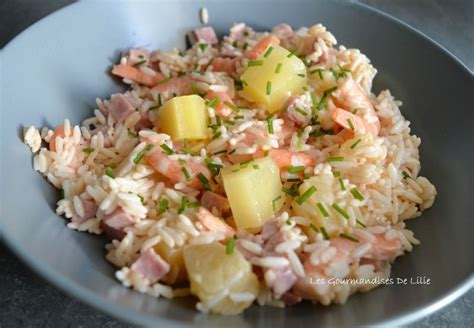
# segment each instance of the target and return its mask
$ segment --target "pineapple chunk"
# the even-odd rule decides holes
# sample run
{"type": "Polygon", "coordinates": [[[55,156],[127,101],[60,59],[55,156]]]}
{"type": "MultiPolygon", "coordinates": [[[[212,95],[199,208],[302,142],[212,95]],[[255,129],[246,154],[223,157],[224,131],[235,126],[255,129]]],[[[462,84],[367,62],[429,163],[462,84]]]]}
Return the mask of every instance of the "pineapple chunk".
{"type": "Polygon", "coordinates": [[[270,45],[274,48],[267,57],[263,55],[258,58],[258,61],[262,61],[263,65],[253,66],[249,66],[242,75],[241,78],[244,84],[242,95],[249,100],[261,105],[271,113],[278,111],[282,109],[290,94],[298,94],[303,92],[303,88],[307,82],[305,65],[297,56],[291,55],[289,51],[277,45],[270,45]]]}
{"type": "Polygon", "coordinates": [[[235,314],[239,313],[252,304],[253,300],[239,301],[233,301],[230,296],[234,293],[245,293],[251,295],[258,295],[260,285],[256,275],[252,271],[251,265],[235,247],[230,255],[226,253],[226,246],[214,241],[214,243],[201,245],[191,245],[184,248],[184,259],[191,286],[190,285],[191,293],[198,297],[205,307],[208,306],[212,312],[222,314],[235,314]],[[228,292],[217,304],[212,304],[212,300],[221,294],[228,292]]]}
{"type": "Polygon", "coordinates": [[[159,126],[162,132],[169,134],[174,141],[188,139],[188,140],[207,139],[207,114],[204,99],[197,95],[190,95],[188,96],[181,96],[172,98],[163,104],[159,109],[157,119],[155,123],[159,126]]]}
{"type": "Polygon", "coordinates": [[[223,169],[222,176],[225,189],[236,225],[240,228],[251,228],[258,227],[264,224],[266,220],[272,217],[275,211],[279,210],[283,204],[284,196],[281,190],[282,188],[279,169],[270,157],[261,158],[250,162],[237,164],[223,169]]]}
{"type": "Polygon", "coordinates": [[[181,247],[177,248],[170,248],[165,242],[161,242],[154,246],[154,249],[171,267],[170,271],[162,278],[162,281],[168,284],[173,284],[178,282],[187,281],[187,274],[184,265],[183,252],[181,247]]]}

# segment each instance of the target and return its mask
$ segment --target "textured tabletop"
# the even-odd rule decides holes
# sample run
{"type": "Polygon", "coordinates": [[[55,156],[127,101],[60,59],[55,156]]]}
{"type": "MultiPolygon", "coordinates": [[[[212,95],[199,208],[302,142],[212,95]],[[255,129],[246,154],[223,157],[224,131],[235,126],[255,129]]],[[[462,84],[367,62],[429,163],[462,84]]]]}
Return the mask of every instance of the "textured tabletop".
{"type": "MultiPolygon", "coordinates": [[[[117,320],[77,300],[66,295],[39,277],[18,260],[4,245],[0,243],[0,327],[129,327],[130,325],[117,320]]],[[[467,0],[362,0],[360,1],[384,11],[418,29],[438,42],[450,51],[469,67],[474,72],[474,24],[472,18],[474,11],[474,1],[467,0]]],[[[0,5],[0,48],[30,25],[50,13],[74,1],[70,0],[1,0],[0,5]]],[[[430,316],[409,325],[408,327],[474,327],[474,289],[448,306],[430,316]]]]}

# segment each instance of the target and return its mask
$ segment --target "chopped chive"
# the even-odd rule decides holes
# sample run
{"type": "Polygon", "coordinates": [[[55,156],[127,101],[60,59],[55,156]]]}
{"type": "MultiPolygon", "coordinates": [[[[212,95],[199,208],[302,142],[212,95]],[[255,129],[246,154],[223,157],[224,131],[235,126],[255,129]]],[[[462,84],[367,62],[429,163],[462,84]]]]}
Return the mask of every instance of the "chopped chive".
{"type": "Polygon", "coordinates": [[[241,80],[243,86],[248,86],[248,84],[245,80],[241,80]]]}
{"type": "Polygon", "coordinates": [[[60,196],[61,198],[59,199],[65,199],[65,193],[64,189],[61,189],[60,196]]]}
{"type": "Polygon", "coordinates": [[[345,159],[341,156],[337,156],[335,157],[328,157],[327,160],[329,162],[343,161],[345,159]]]}
{"type": "Polygon", "coordinates": [[[296,52],[297,51],[291,51],[287,56],[287,58],[291,58],[291,57],[295,56],[296,52]]]}
{"type": "Polygon", "coordinates": [[[170,155],[174,153],[173,150],[166,144],[164,143],[160,145],[160,146],[167,155],[170,155]]]}
{"type": "Polygon", "coordinates": [[[191,181],[191,177],[189,173],[185,167],[182,167],[181,169],[183,173],[183,174],[185,177],[186,181],[191,181]]]}
{"type": "Polygon", "coordinates": [[[253,167],[255,169],[259,169],[259,166],[256,164],[254,164],[253,167]]]}
{"type": "Polygon", "coordinates": [[[170,79],[171,81],[171,76],[168,77],[163,79],[158,82],[159,84],[163,84],[169,81],[170,79]]]}
{"type": "Polygon", "coordinates": [[[306,190],[296,201],[299,205],[303,204],[309,197],[317,191],[317,188],[314,186],[312,186],[306,190]]]}
{"type": "Polygon", "coordinates": [[[129,130],[128,129],[128,134],[129,136],[134,138],[138,138],[138,135],[129,130]]]}
{"type": "Polygon", "coordinates": [[[308,58],[303,58],[302,60],[305,66],[308,67],[309,67],[310,64],[309,63],[307,59],[308,58]]]}
{"type": "Polygon", "coordinates": [[[360,137],[359,139],[350,146],[351,149],[354,149],[361,141],[360,137]]]}
{"type": "Polygon", "coordinates": [[[288,218],[285,222],[289,227],[292,223],[293,222],[289,219],[288,218]]]}
{"type": "Polygon", "coordinates": [[[244,119],[244,116],[242,115],[236,115],[234,118],[235,120],[244,119]]]}
{"type": "Polygon", "coordinates": [[[88,154],[92,153],[95,149],[96,148],[89,147],[85,147],[87,148],[83,148],[82,151],[83,152],[88,154]]]}
{"type": "Polygon", "coordinates": [[[345,191],[346,189],[342,178],[337,179],[339,180],[339,183],[341,190],[345,191]]]}
{"type": "Polygon", "coordinates": [[[304,116],[307,116],[307,113],[305,111],[298,107],[296,107],[295,110],[297,112],[304,116]]]}
{"type": "Polygon", "coordinates": [[[169,203],[167,199],[163,198],[162,198],[159,203],[158,214],[161,214],[165,212],[168,208],[168,203],[169,203]]]}
{"type": "Polygon", "coordinates": [[[249,32],[248,31],[244,31],[243,34],[245,36],[249,36],[249,32]]]}
{"type": "Polygon", "coordinates": [[[335,68],[331,68],[329,69],[330,71],[333,75],[336,80],[339,78],[339,74],[333,69],[335,68]]]}
{"type": "Polygon", "coordinates": [[[290,188],[282,187],[282,191],[290,195],[291,196],[295,197],[299,195],[299,191],[294,187],[290,188]]]}
{"type": "Polygon", "coordinates": [[[252,60],[248,61],[248,67],[261,66],[263,65],[263,60],[252,60]]]}
{"type": "Polygon", "coordinates": [[[345,238],[354,242],[359,242],[359,240],[351,236],[344,233],[340,233],[340,235],[339,236],[343,238],[345,238]]]}
{"type": "Polygon", "coordinates": [[[288,171],[288,172],[293,174],[303,172],[305,168],[304,166],[284,166],[280,168],[288,171]]]}
{"type": "Polygon", "coordinates": [[[181,206],[178,210],[178,214],[182,214],[185,210],[188,202],[186,197],[184,195],[181,199],[181,206]]]}
{"type": "Polygon", "coordinates": [[[282,64],[283,63],[278,63],[275,69],[274,73],[279,74],[281,70],[282,64]]]}
{"type": "Polygon", "coordinates": [[[190,208],[195,208],[200,206],[202,204],[198,201],[194,201],[196,202],[189,203],[187,207],[190,208]]]}
{"type": "Polygon", "coordinates": [[[218,96],[216,96],[211,99],[211,100],[207,102],[207,106],[213,108],[216,106],[219,101],[219,100],[218,96]]]}
{"type": "Polygon", "coordinates": [[[203,186],[204,190],[209,191],[210,189],[209,181],[206,176],[203,175],[205,174],[199,173],[197,176],[198,178],[201,182],[203,186]]]}
{"type": "Polygon", "coordinates": [[[266,95],[270,95],[271,93],[272,84],[271,81],[267,81],[266,86],[266,95]]]}
{"type": "Polygon", "coordinates": [[[212,154],[213,155],[218,155],[222,154],[227,153],[227,151],[225,148],[224,150],[218,151],[212,154]]]}
{"type": "Polygon", "coordinates": [[[236,124],[235,121],[233,121],[229,119],[227,120],[225,120],[224,123],[228,125],[231,125],[232,126],[236,124]]]}
{"type": "Polygon", "coordinates": [[[222,124],[221,117],[218,115],[216,115],[215,119],[216,117],[216,124],[217,126],[221,126],[222,124]]]}
{"type": "Polygon", "coordinates": [[[355,129],[351,119],[349,118],[348,117],[347,121],[352,131],[353,130],[354,132],[354,128],[355,129]]]}
{"type": "Polygon", "coordinates": [[[318,202],[317,205],[318,208],[321,213],[324,217],[329,217],[329,214],[324,206],[321,202],[318,202]]]}
{"type": "Polygon", "coordinates": [[[113,169],[110,167],[106,167],[105,170],[105,174],[111,178],[114,179],[115,177],[113,173],[113,169]]]}
{"type": "Polygon", "coordinates": [[[142,65],[143,64],[147,62],[147,60],[145,59],[143,60],[142,60],[134,64],[133,66],[137,67],[142,65]]]}
{"type": "Polygon", "coordinates": [[[301,179],[295,178],[290,178],[292,179],[288,179],[285,181],[290,182],[301,182],[301,179]]]}
{"type": "Polygon", "coordinates": [[[359,109],[360,108],[356,108],[353,110],[353,114],[356,115],[359,109]]]}
{"type": "Polygon", "coordinates": [[[115,163],[113,163],[107,166],[110,167],[112,169],[116,169],[117,168],[117,164],[115,163]]]}
{"type": "Polygon", "coordinates": [[[267,157],[269,154],[269,150],[265,150],[264,153],[264,157],[267,157]]]}
{"type": "Polygon", "coordinates": [[[321,225],[320,230],[323,235],[325,240],[329,240],[330,238],[330,237],[328,233],[324,227],[322,226],[321,225]]]}
{"type": "Polygon", "coordinates": [[[204,161],[207,166],[211,172],[211,173],[213,176],[217,176],[219,173],[221,168],[223,168],[223,165],[215,163],[214,163],[210,160],[209,159],[205,159],[204,161]]]}
{"type": "Polygon", "coordinates": [[[148,110],[155,110],[160,108],[161,106],[161,104],[156,104],[158,105],[155,105],[149,108],[148,110]]]}
{"type": "Polygon", "coordinates": [[[408,178],[412,179],[412,177],[405,171],[403,171],[402,174],[404,177],[404,178],[408,178]]]}
{"type": "Polygon", "coordinates": [[[219,131],[218,132],[214,134],[212,139],[214,140],[218,138],[223,134],[221,133],[223,132],[219,131]]]}
{"type": "Polygon", "coordinates": [[[317,105],[317,99],[315,94],[311,94],[311,97],[312,105],[315,106],[317,105]]]}
{"type": "Polygon", "coordinates": [[[273,121],[273,117],[269,117],[267,120],[267,125],[268,133],[270,134],[274,134],[273,121]]]}
{"type": "Polygon", "coordinates": [[[139,198],[142,204],[146,204],[145,203],[144,197],[138,194],[137,195],[139,198]]]}
{"type": "Polygon", "coordinates": [[[205,43],[201,43],[198,45],[202,52],[204,52],[208,46],[209,45],[205,43]]]}
{"type": "Polygon", "coordinates": [[[357,188],[356,189],[355,187],[350,190],[351,194],[355,197],[354,198],[360,201],[363,201],[364,199],[363,195],[359,192],[357,188]]]}
{"type": "Polygon", "coordinates": [[[235,238],[233,237],[231,238],[229,238],[226,243],[226,254],[231,255],[233,252],[234,248],[234,244],[235,238]]]}
{"type": "Polygon", "coordinates": [[[227,101],[223,101],[225,102],[223,104],[232,109],[233,111],[238,112],[239,112],[239,109],[236,105],[231,103],[227,101]]]}
{"type": "Polygon", "coordinates": [[[304,78],[305,76],[305,74],[300,74],[302,73],[296,75],[299,75],[297,76],[304,78]]]}
{"type": "Polygon", "coordinates": [[[266,51],[264,54],[264,56],[266,59],[269,55],[270,57],[271,52],[273,51],[273,47],[271,45],[266,51]]]}
{"type": "Polygon", "coordinates": [[[151,151],[155,146],[154,144],[149,144],[145,147],[144,151],[147,152],[151,151]]]}
{"type": "Polygon", "coordinates": [[[311,75],[317,73],[321,81],[322,79],[323,81],[323,73],[322,75],[323,69],[319,68],[311,71],[310,72],[311,75]]]}
{"type": "Polygon", "coordinates": [[[191,89],[193,94],[199,94],[199,91],[195,82],[194,81],[191,85],[191,89]]]}
{"type": "Polygon", "coordinates": [[[136,165],[138,165],[141,160],[142,159],[144,155],[144,151],[140,151],[133,160],[133,163],[136,165]]]}
{"type": "Polygon", "coordinates": [[[229,150],[228,155],[231,155],[235,153],[237,149],[234,149],[230,151],[229,150]]]}
{"type": "Polygon", "coordinates": [[[342,174],[338,171],[334,171],[333,174],[334,177],[340,177],[341,175],[342,174]]]}
{"type": "Polygon", "coordinates": [[[366,228],[366,225],[362,223],[362,222],[357,219],[356,218],[356,222],[364,228],[366,228]]]}
{"type": "Polygon", "coordinates": [[[272,200],[272,207],[274,213],[276,210],[276,203],[280,198],[281,200],[281,195],[279,195],[279,196],[272,200]]]}
{"type": "Polygon", "coordinates": [[[232,44],[234,48],[235,47],[238,47],[238,43],[236,39],[232,44]]]}
{"type": "Polygon", "coordinates": [[[244,51],[246,51],[249,45],[247,41],[243,44],[243,47],[242,47],[244,51]]]}
{"type": "Polygon", "coordinates": [[[332,206],[333,208],[347,220],[349,219],[349,215],[340,207],[335,203],[333,203],[332,206]]]}
{"type": "Polygon", "coordinates": [[[316,226],[312,223],[310,223],[309,227],[316,232],[319,232],[316,226]]]}

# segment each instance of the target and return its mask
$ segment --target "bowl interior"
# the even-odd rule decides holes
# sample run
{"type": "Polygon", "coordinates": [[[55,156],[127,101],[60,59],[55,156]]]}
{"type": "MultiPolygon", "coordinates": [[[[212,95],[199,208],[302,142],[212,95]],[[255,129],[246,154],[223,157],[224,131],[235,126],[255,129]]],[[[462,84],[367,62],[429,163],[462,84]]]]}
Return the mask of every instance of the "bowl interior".
{"type": "Polygon", "coordinates": [[[120,2],[81,2],[65,8],[36,24],[18,37],[5,48],[1,56],[3,70],[1,124],[1,230],[6,241],[27,263],[66,291],[119,317],[142,324],[156,324],[163,321],[170,325],[183,326],[194,324],[245,326],[262,325],[283,326],[303,323],[310,323],[318,326],[374,324],[399,319],[398,323],[420,316],[448,302],[447,295],[465,288],[462,284],[470,277],[474,264],[469,241],[474,230],[472,220],[472,103],[473,78],[459,63],[436,45],[404,26],[360,5],[348,3],[329,3],[321,1],[199,1],[182,0],[178,1],[120,2]],[[55,126],[66,118],[77,124],[90,115],[97,97],[105,97],[124,88],[107,73],[121,51],[134,47],[162,48],[185,47],[184,34],[199,25],[199,7],[208,7],[210,23],[222,36],[234,22],[245,22],[258,30],[268,29],[282,21],[297,27],[323,23],[336,37],[339,44],[359,49],[368,56],[379,71],[373,88],[376,93],[388,88],[397,99],[403,101],[402,112],[411,122],[412,131],[422,139],[421,152],[422,174],[428,177],[439,190],[434,207],[408,224],[422,244],[394,263],[392,275],[395,284],[351,297],[345,306],[324,307],[305,303],[284,309],[254,306],[242,315],[228,318],[201,315],[195,311],[191,299],[170,301],[148,297],[122,287],[114,278],[114,269],[105,259],[104,238],[65,229],[65,220],[55,215],[55,206],[60,194],[32,169],[31,153],[21,141],[22,126],[55,126]],[[396,284],[397,278],[415,279],[418,277],[430,278],[431,284],[396,284]]]}

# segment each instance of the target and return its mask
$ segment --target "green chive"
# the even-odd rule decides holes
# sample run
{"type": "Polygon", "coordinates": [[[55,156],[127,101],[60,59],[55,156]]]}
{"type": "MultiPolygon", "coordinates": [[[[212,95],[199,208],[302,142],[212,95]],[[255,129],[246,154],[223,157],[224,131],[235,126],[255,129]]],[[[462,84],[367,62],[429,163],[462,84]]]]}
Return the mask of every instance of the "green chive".
{"type": "Polygon", "coordinates": [[[351,149],[354,149],[361,141],[360,137],[359,139],[350,146],[351,149]]]}
{"type": "Polygon", "coordinates": [[[339,78],[339,74],[332,68],[329,69],[330,71],[333,75],[336,80],[339,78]]]}
{"type": "Polygon", "coordinates": [[[287,56],[287,58],[290,58],[296,54],[296,51],[291,51],[287,56]]]}
{"type": "Polygon", "coordinates": [[[263,65],[263,60],[252,60],[248,61],[248,67],[261,66],[263,65]]]}
{"type": "Polygon", "coordinates": [[[96,149],[91,147],[87,147],[82,149],[83,152],[89,154],[91,153],[96,149]]]}
{"type": "Polygon", "coordinates": [[[225,120],[224,123],[228,125],[231,125],[232,126],[236,124],[235,121],[233,121],[229,119],[227,120],[225,120]]]}
{"type": "Polygon", "coordinates": [[[329,240],[330,238],[329,234],[328,233],[324,227],[322,227],[324,226],[320,227],[320,230],[323,235],[325,240],[329,240]]]}
{"type": "Polygon", "coordinates": [[[404,177],[404,178],[408,178],[412,179],[412,177],[405,171],[403,171],[402,174],[404,177]]]}
{"type": "Polygon", "coordinates": [[[310,223],[309,227],[316,232],[319,232],[316,226],[312,223],[310,223]]]}
{"type": "Polygon", "coordinates": [[[255,169],[259,169],[259,166],[256,164],[254,164],[253,167],[255,169]]]}
{"type": "Polygon", "coordinates": [[[323,81],[323,73],[322,75],[323,69],[319,68],[311,71],[310,72],[311,75],[317,73],[321,81],[322,79],[323,81]]]}
{"type": "Polygon", "coordinates": [[[324,217],[329,217],[329,214],[324,206],[321,202],[318,202],[317,205],[318,208],[321,213],[324,217]]]}
{"type": "Polygon", "coordinates": [[[61,198],[59,199],[65,199],[65,193],[64,189],[61,189],[60,196],[61,198]]]}
{"type": "Polygon", "coordinates": [[[285,222],[286,224],[290,226],[292,223],[290,219],[287,219],[285,222]]]}
{"type": "Polygon", "coordinates": [[[158,82],[159,84],[163,84],[169,81],[170,79],[171,81],[171,76],[166,78],[165,78],[158,82]]]}
{"type": "Polygon", "coordinates": [[[246,42],[242,45],[244,46],[242,47],[244,51],[246,51],[249,45],[248,42],[246,42]]]}
{"type": "Polygon", "coordinates": [[[342,174],[338,171],[334,171],[333,174],[334,177],[340,177],[341,175],[342,174]]]}
{"type": "Polygon", "coordinates": [[[236,115],[234,118],[235,120],[244,119],[244,116],[242,115],[236,115]]]}
{"type": "Polygon", "coordinates": [[[364,228],[366,228],[366,225],[362,223],[362,222],[357,219],[356,218],[356,222],[364,228]]]}
{"type": "Polygon", "coordinates": [[[165,212],[168,208],[168,203],[169,203],[167,199],[163,198],[162,198],[159,203],[158,215],[159,214],[161,214],[165,212]]]}
{"type": "Polygon", "coordinates": [[[212,98],[213,99],[207,102],[207,106],[213,108],[216,106],[219,101],[219,98],[216,96],[212,98]]]}
{"type": "Polygon", "coordinates": [[[345,191],[346,189],[343,181],[342,178],[337,179],[339,180],[339,182],[341,190],[345,191]]]}
{"type": "Polygon", "coordinates": [[[273,117],[269,117],[267,120],[267,126],[269,135],[270,134],[274,134],[273,121],[273,117]]]}
{"type": "Polygon", "coordinates": [[[146,204],[145,203],[144,197],[138,194],[137,195],[139,198],[142,204],[146,204]]]}
{"type": "Polygon", "coordinates": [[[181,169],[185,177],[186,181],[191,181],[191,177],[189,173],[185,167],[182,167],[181,169]]]}
{"type": "Polygon", "coordinates": [[[136,67],[141,65],[147,62],[147,60],[142,60],[138,62],[133,65],[133,66],[137,66],[136,67]]]}
{"type": "Polygon", "coordinates": [[[209,181],[206,176],[205,176],[201,173],[200,172],[197,176],[198,178],[201,182],[203,186],[204,190],[209,191],[210,189],[209,181]]]}
{"type": "Polygon", "coordinates": [[[298,107],[296,107],[295,110],[297,112],[304,116],[307,116],[307,113],[300,108],[298,107]]]}
{"type": "Polygon", "coordinates": [[[227,150],[224,149],[224,150],[219,151],[212,154],[213,155],[218,155],[222,154],[227,153],[227,150]]]}
{"type": "Polygon", "coordinates": [[[271,81],[267,81],[266,86],[266,95],[270,95],[271,93],[272,84],[271,81]]]}
{"type": "Polygon", "coordinates": [[[305,168],[304,166],[284,166],[280,168],[288,171],[288,172],[293,174],[303,172],[305,168]]]}
{"type": "Polygon", "coordinates": [[[128,129],[128,134],[129,136],[134,138],[138,138],[138,135],[129,130],[128,129]]]}
{"type": "Polygon", "coordinates": [[[353,130],[354,132],[354,128],[355,129],[351,119],[349,118],[348,117],[347,121],[352,131],[353,130]]]}
{"type": "Polygon", "coordinates": [[[184,195],[181,200],[181,206],[178,210],[178,214],[182,214],[185,210],[187,205],[187,201],[188,202],[186,197],[184,195]]]}
{"type": "Polygon", "coordinates": [[[214,163],[210,160],[206,158],[204,161],[207,166],[211,172],[211,173],[213,176],[217,176],[219,173],[221,168],[223,168],[223,165],[215,163],[214,163]]]}
{"type": "Polygon", "coordinates": [[[359,242],[359,240],[351,236],[344,233],[340,233],[340,235],[339,236],[343,238],[345,238],[354,242],[359,242]]]}
{"type": "Polygon", "coordinates": [[[198,201],[194,201],[196,202],[189,203],[187,207],[190,208],[195,208],[200,206],[202,204],[198,201]]]}
{"type": "Polygon", "coordinates": [[[306,190],[296,201],[299,205],[301,205],[313,194],[317,191],[317,188],[314,186],[312,186],[306,190]]]}
{"type": "Polygon", "coordinates": [[[295,188],[294,187],[290,188],[282,187],[282,191],[290,195],[291,196],[295,197],[299,195],[299,191],[295,188]]]}
{"type": "Polygon", "coordinates": [[[233,237],[231,238],[229,238],[226,243],[226,254],[231,255],[233,252],[234,248],[234,244],[235,238],[233,237]]]}
{"type": "Polygon", "coordinates": [[[174,153],[173,150],[166,144],[164,143],[160,145],[160,146],[167,155],[170,155],[174,153]]]}
{"type": "Polygon", "coordinates": [[[231,155],[235,153],[237,149],[234,149],[229,152],[228,151],[228,155],[231,155]]]}
{"type": "Polygon", "coordinates": [[[281,195],[272,200],[272,207],[274,213],[276,210],[276,203],[280,198],[281,200],[281,195]]]}
{"type": "Polygon", "coordinates": [[[239,109],[236,105],[231,103],[227,101],[223,101],[225,102],[223,104],[232,109],[233,111],[238,112],[239,112],[239,109]]]}
{"type": "Polygon", "coordinates": [[[209,45],[205,43],[201,43],[198,45],[202,52],[204,52],[208,46],[209,45]]]}
{"type": "Polygon", "coordinates": [[[244,31],[243,34],[245,36],[249,36],[249,32],[248,31],[244,31]]]}
{"type": "Polygon", "coordinates": [[[273,47],[271,45],[266,51],[264,54],[264,56],[266,59],[269,55],[270,57],[271,52],[273,51],[273,47]]]}
{"type": "Polygon", "coordinates": [[[341,156],[337,156],[335,157],[328,157],[327,160],[329,162],[343,161],[345,159],[341,156]]]}
{"type": "Polygon", "coordinates": [[[234,48],[235,47],[238,47],[238,43],[236,39],[232,44],[234,48]]]}
{"type": "Polygon", "coordinates": [[[305,76],[305,74],[297,74],[298,76],[304,78],[305,76]]]}
{"type": "Polygon", "coordinates": [[[144,151],[147,152],[151,151],[155,146],[154,144],[149,144],[145,147],[144,151]]]}
{"type": "Polygon", "coordinates": [[[136,165],[138,165],[141,160],[143,157],[144,156],[144,152],[142,151],[140,151],[133,160],[133,163],[136,165]]]}
{"type": "Polygon", "coordinates": [[[214,135],[212,139],[214,140],[218,138],[223,134],[221,133],[223,132],[219,131],[215,134],[214,135]]]}
{"type": "Polygon", "coordinates": [[[349,219],[349,215],[340,207],[335,203],[333,203],[332,206],[333,208],[347,220],[349,219]]]}
{"type": "Polygon", "coordinates": [[[364,199],[363,195],[359,192],[357,188],[353,188],[350,190],[351,194],[355,197],[354,198],[360,201],[363,201],[364,199]]]}
{"type": "Polygon", "coordinates": [[[279,74],[281,70],[282,64],[283,63],[278,63],[275,69],[274,73],[279,74]]]}
{"type": "Polygon", "coordinates": [[[106,167],[105,170],[105,174],[111,178],[114,179],[115,177],[113,173],[113,169],[110,167],[106,167]]]}
{"type": "Polygon", "coordinates": [[[359,109],[360,108],[356,108],[353,110],[353,114],[356,115],[359,109]]]}

